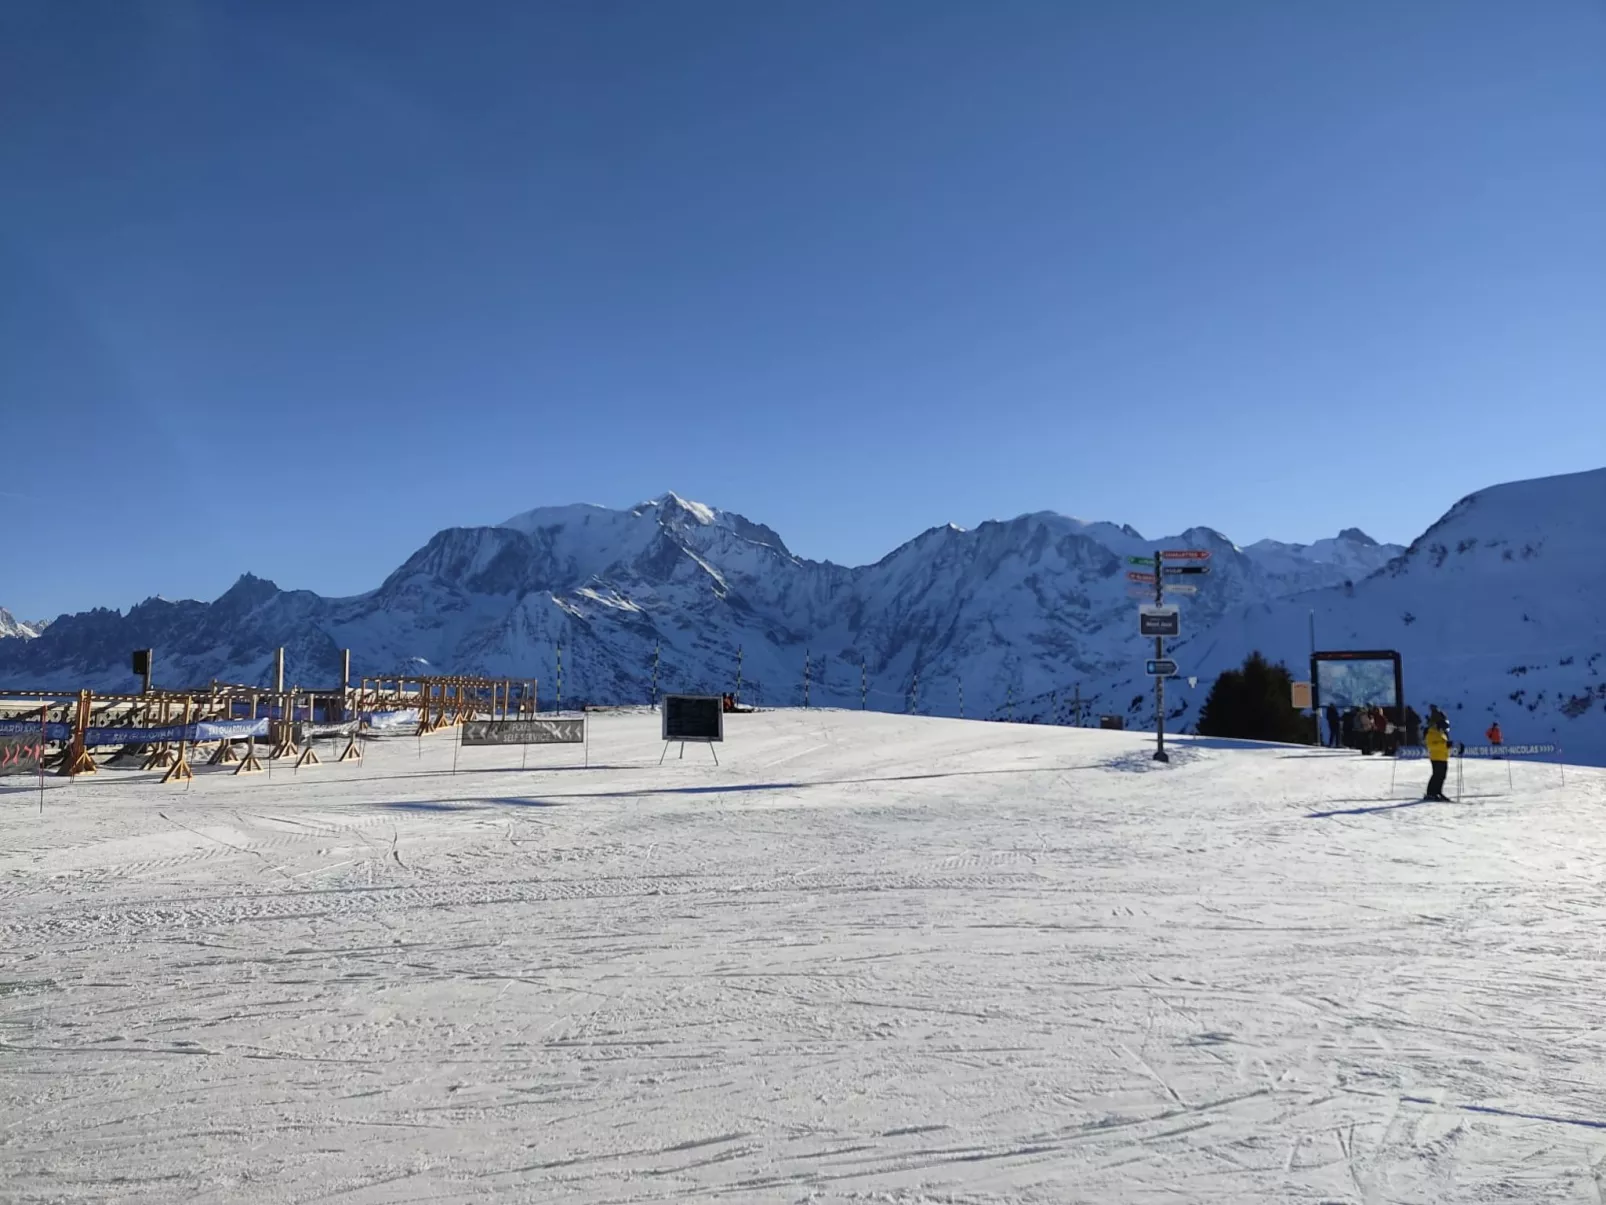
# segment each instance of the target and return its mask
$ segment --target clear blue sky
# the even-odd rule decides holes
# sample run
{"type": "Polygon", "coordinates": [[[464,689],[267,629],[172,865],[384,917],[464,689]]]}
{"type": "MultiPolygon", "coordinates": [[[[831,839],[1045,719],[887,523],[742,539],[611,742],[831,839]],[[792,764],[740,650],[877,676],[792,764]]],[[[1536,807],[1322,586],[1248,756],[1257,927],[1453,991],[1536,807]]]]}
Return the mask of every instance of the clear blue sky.
{"type": "Polygon", "coordinates": [[[243,570],[328,594],[367,590],[440,527],[496,522],[530,506],[578,500],[625,506],[669,489],[770,523],[802,554],[858,564],[933,525],[1050,509],[1161,533],[1204,522],[1244,543],[1264,536],[1307,541],[1356,523],[1380,538],[1409,540],[1465,492],[1498,481],[1606,465],[1606,6],[1598,0],[1347,0],[1343,4],[1049,0],[597,0],[593,2],[5,0],[0,6],[0,437],[5,440],[0,604],[31,617],[161,595],[215,597],[243,570]]]}

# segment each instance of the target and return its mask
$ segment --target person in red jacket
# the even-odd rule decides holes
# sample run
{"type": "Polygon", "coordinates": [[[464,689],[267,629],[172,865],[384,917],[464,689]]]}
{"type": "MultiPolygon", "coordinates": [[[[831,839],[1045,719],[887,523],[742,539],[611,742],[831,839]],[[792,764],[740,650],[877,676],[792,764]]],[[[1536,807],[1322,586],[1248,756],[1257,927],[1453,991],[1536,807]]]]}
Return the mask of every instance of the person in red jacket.
{"type": "Polygon", "coordinates": [[[1486,738],[1489,744],[1493,746],[1498,746],[1502,744],[1502,732],[1497,720],[1490,724],[1490,726],[1486,732],[1486,738]]]}

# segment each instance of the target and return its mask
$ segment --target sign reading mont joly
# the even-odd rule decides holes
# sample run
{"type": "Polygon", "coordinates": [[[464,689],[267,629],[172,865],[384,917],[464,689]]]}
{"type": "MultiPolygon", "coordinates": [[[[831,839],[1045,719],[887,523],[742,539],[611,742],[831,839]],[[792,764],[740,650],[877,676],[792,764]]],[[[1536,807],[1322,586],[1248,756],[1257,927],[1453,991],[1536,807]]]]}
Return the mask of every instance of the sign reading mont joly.
{"type": "Polygon", "coordinates": [[[1146,606],[1139,608],[1140,618],[1140,636],[1153,638],[1178,637],[1180,633],[1180,612],[1176,606],[1146,606]]]}

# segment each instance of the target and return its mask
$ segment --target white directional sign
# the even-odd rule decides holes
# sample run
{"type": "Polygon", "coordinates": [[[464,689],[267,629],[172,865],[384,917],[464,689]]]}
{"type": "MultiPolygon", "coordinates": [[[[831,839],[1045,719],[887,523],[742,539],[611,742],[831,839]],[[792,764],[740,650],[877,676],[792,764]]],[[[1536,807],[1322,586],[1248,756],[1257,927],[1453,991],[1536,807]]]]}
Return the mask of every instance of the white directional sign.
{"type": "Polygon", "coordinates": [[[1198,587],[1190,584],[1167,584],[1162,588],[1166,594],[1177,595],[1193,595],[1198,593],[1198,587]]]}

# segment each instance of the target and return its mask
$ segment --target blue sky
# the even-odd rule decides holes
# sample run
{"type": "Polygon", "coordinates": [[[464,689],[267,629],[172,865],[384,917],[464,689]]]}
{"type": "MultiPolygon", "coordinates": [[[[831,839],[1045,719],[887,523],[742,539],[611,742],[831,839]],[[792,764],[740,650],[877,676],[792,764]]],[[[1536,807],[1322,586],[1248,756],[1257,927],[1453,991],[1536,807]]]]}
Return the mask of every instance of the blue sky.
{"type": "Polygon", "coordinates": [[[671,489],[772,525],[804,556],[871,561],[928,526],[1051,509],[1160,534],[1204,522],[1238,539],[1314,540],[1351,524],[1403,542],[1478,486],[1606,464],[1606,9],[1596,0],[1200,4],[1077,0],[603,0],[581,4],[283,0],[275,4],[14,0],[0,8],[0,426],[8,445],[0,498],[8,516],[0,604],[31,617],[161,595],[215,597],[243,570],[333,595],[369,589],[436,530],[573,500],[624,506],[671,489]]]}

